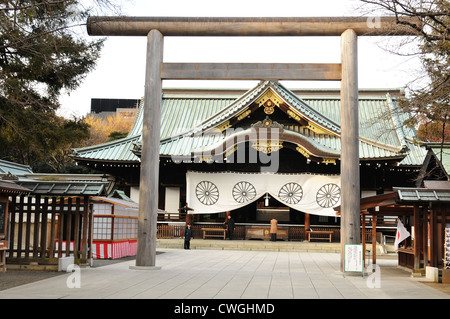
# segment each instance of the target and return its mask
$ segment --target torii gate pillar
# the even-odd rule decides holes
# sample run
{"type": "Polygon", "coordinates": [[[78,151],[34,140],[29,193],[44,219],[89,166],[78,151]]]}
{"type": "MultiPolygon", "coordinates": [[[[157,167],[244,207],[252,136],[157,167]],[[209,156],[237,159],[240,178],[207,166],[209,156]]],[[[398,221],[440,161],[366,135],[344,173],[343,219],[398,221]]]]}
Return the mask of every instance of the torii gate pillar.
{"type": "Polygon", "coordinates": [[[142,138],[141,166],[138,227],[138,238],[136,258],[136,266],[131,267],[135,269],[161,269],[155,265],[156,255],[156,243],[158,200],[159,176],[159,155],[162,93],[162,82],[160,74],[161,64],[163,61],[163,46],[164,38],[160,31],[156,30],[151,30],[147,36],[147,47],[144,104],[144,112],[142,138]]]}
{"type": "Polygon", "coordinates": [[[341,91],[341,271],[344,271],[344,252],[345,244],[360,244],[360,178],[359,155],[359,119],[358,96],[357,44],[357,35],[354,30],[348,29],[341,34],[341,60],[342,68],[341,91]]]}

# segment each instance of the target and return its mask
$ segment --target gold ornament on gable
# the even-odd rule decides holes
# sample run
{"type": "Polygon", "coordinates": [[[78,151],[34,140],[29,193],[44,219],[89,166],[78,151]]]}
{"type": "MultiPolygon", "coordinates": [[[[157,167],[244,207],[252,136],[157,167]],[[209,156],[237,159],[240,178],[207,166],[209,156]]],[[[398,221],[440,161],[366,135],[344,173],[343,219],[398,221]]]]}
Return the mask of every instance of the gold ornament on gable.
{"type": "Polygon", "coordinates": [[[283,148],[283,142],[281,141],[273,141],[267,140],[269,141],[259,141],[252,143],[252,148],[253,148],[258,151],[262,152],[266,154],[270,154],[270,153],[278,151],[282,148],[283,148]]]}
{"type": "Polygon", "coordinates": [[[284,101],[269,89],[256,100],[255,103],[260,107],[262,106],[267,107],[265,106],[274,108],[276,106],[280,107],[279,106],[284,103],[284,101]],[[270,102],[269,103],[269,104],[266,103],[270,102]]]}
{"type": "Polygon", "coordinates": [[[305,148],[300,145],[299,144],[296,148],[297,151],[305,157],[308,158],[310,157],[310,154],[305,148]]]}
{"type": "Polygon", "coordinates": [[[269,100],[264,103],[264,112],[268,115],[270,115],[274,113],[274,108],[275,104],[270,100],[269,100]]]}
{"type": "Polygon", "coordinates": [[[222,132],[228,128],[232,127],[231,126],[230,121],[225,121],[227,122],[224,122],[217,126],[216,128],[222,132]]]}
{"type": "Polygon", "coordinates": [[[236,118],[239,122],[240,121],[248,116],[251,112],[251,110],[249,109],[247,109],[237,115],[236,118]]]}

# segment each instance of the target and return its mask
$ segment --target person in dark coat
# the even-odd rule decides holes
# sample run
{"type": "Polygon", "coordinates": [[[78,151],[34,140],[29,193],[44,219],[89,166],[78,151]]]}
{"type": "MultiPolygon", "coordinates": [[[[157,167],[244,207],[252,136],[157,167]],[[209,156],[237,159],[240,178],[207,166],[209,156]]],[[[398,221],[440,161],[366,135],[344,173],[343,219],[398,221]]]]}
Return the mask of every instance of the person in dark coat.
{"type": "Polygon", "coordinates": [[[190,242],[191,238],[193,238],[192,230],[191,228],[191,224],[187,224],[187,225],[184,231],[184,249],[190,249],[190,242]]]}
{"type": "Polygon", "coordinates": [[[233,234],[235,226],[235,222],[234,221],[231,217],[231,215],[228,215],[228,218],[226,222],[225,220],[225,224],[227,224],[228,232],[228,239],[231,240],[233,239],[233,234]]]}

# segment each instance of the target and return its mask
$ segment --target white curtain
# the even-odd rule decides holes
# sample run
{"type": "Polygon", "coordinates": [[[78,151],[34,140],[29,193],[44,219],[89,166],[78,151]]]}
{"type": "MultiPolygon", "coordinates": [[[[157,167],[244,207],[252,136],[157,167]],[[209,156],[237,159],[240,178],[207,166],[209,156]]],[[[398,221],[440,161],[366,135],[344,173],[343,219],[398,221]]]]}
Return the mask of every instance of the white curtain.
{"type": "Polygon", "coordinates": [[[337,216],[333,208],[340,205],[340,175],[296,174],[264,173],[211,172],[195,172],[189,171],[186,176],[187,182],[187,202],[189,207],[193,208],[192,214],[205,214],[229,211],[248,205],[267,193],[268,193],[281,203],[294,209],[307,213],[326,216],[337,216]]]}

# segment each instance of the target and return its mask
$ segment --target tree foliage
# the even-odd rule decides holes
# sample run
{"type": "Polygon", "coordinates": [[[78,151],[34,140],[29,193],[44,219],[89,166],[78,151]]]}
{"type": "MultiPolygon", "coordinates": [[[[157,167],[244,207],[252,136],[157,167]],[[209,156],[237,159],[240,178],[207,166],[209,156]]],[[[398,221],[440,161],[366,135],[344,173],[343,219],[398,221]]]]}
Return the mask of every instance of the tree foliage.
{"type": "Polygon", "coordinates": [[[87,116],[83,122],[89,126],[89,131],[90,135],[89,139],[85,140],[83,144],[86,146],[101,144],[110,141],[120,138],[126,137],[132,126],[134,122],[134,116],[126,116],[120,113],[116,113],[105,117],[100,117],[92,115],[87,116]]]}
{"type": "Polygon", "coordinates": [[[445,124],[440,121],[432,121],[434,122],[423,123],[419,126],[418,131],[418,136],[421,141],[434,142],[450,141],[450,126],[445,124]]]}
{"type": "MultiPolygon", "coordinates": [[[[60,169],[61,159],[66,147],[76,145],[88,136],[88,127],[84,121],[73,119],[65,119],[56,115],[56,111],[60,106],[58,100],[62,90],[70,91],[78,87],[86,75],[94,68],[102,47],[103,39],[89,41],[78,35],[75,28],[85,23],[89,9],[83,6],[79,0],[3,0],[0,4],[0,158],[12,160],[33,166],[44,161],[56,170],[60,169]]],[[[97,0],[98,4],[103,0],[97,0]]]]}
{"type": "Polygon", "coordinates": [[[423,68],[420,76],[415,79],[408,85],[409,97],[399,102],[403,110],[413,115],[405,124],[413,126],[420,125],[423,132],[422,137],[430,138],[435,141],[439,138],[442,142],[447,138],[446,127],[450,126],[450,2],[445,0],[360,0],[383,14],[394,15],[398,23],[407,25],[417,36],[418,42],[417,51],[410,54],[419,54],[423,68]],[[418,22],[405,22],[404,17],[411,17],[416,18],[418,22]],[[440,135],[430,137],[430,132],[435,132],[440,135]],[[436,126],[441,126],[440,130],[436,130],[436,126]],[[426,126],[430,125],[427,132],[426,126]]]}

